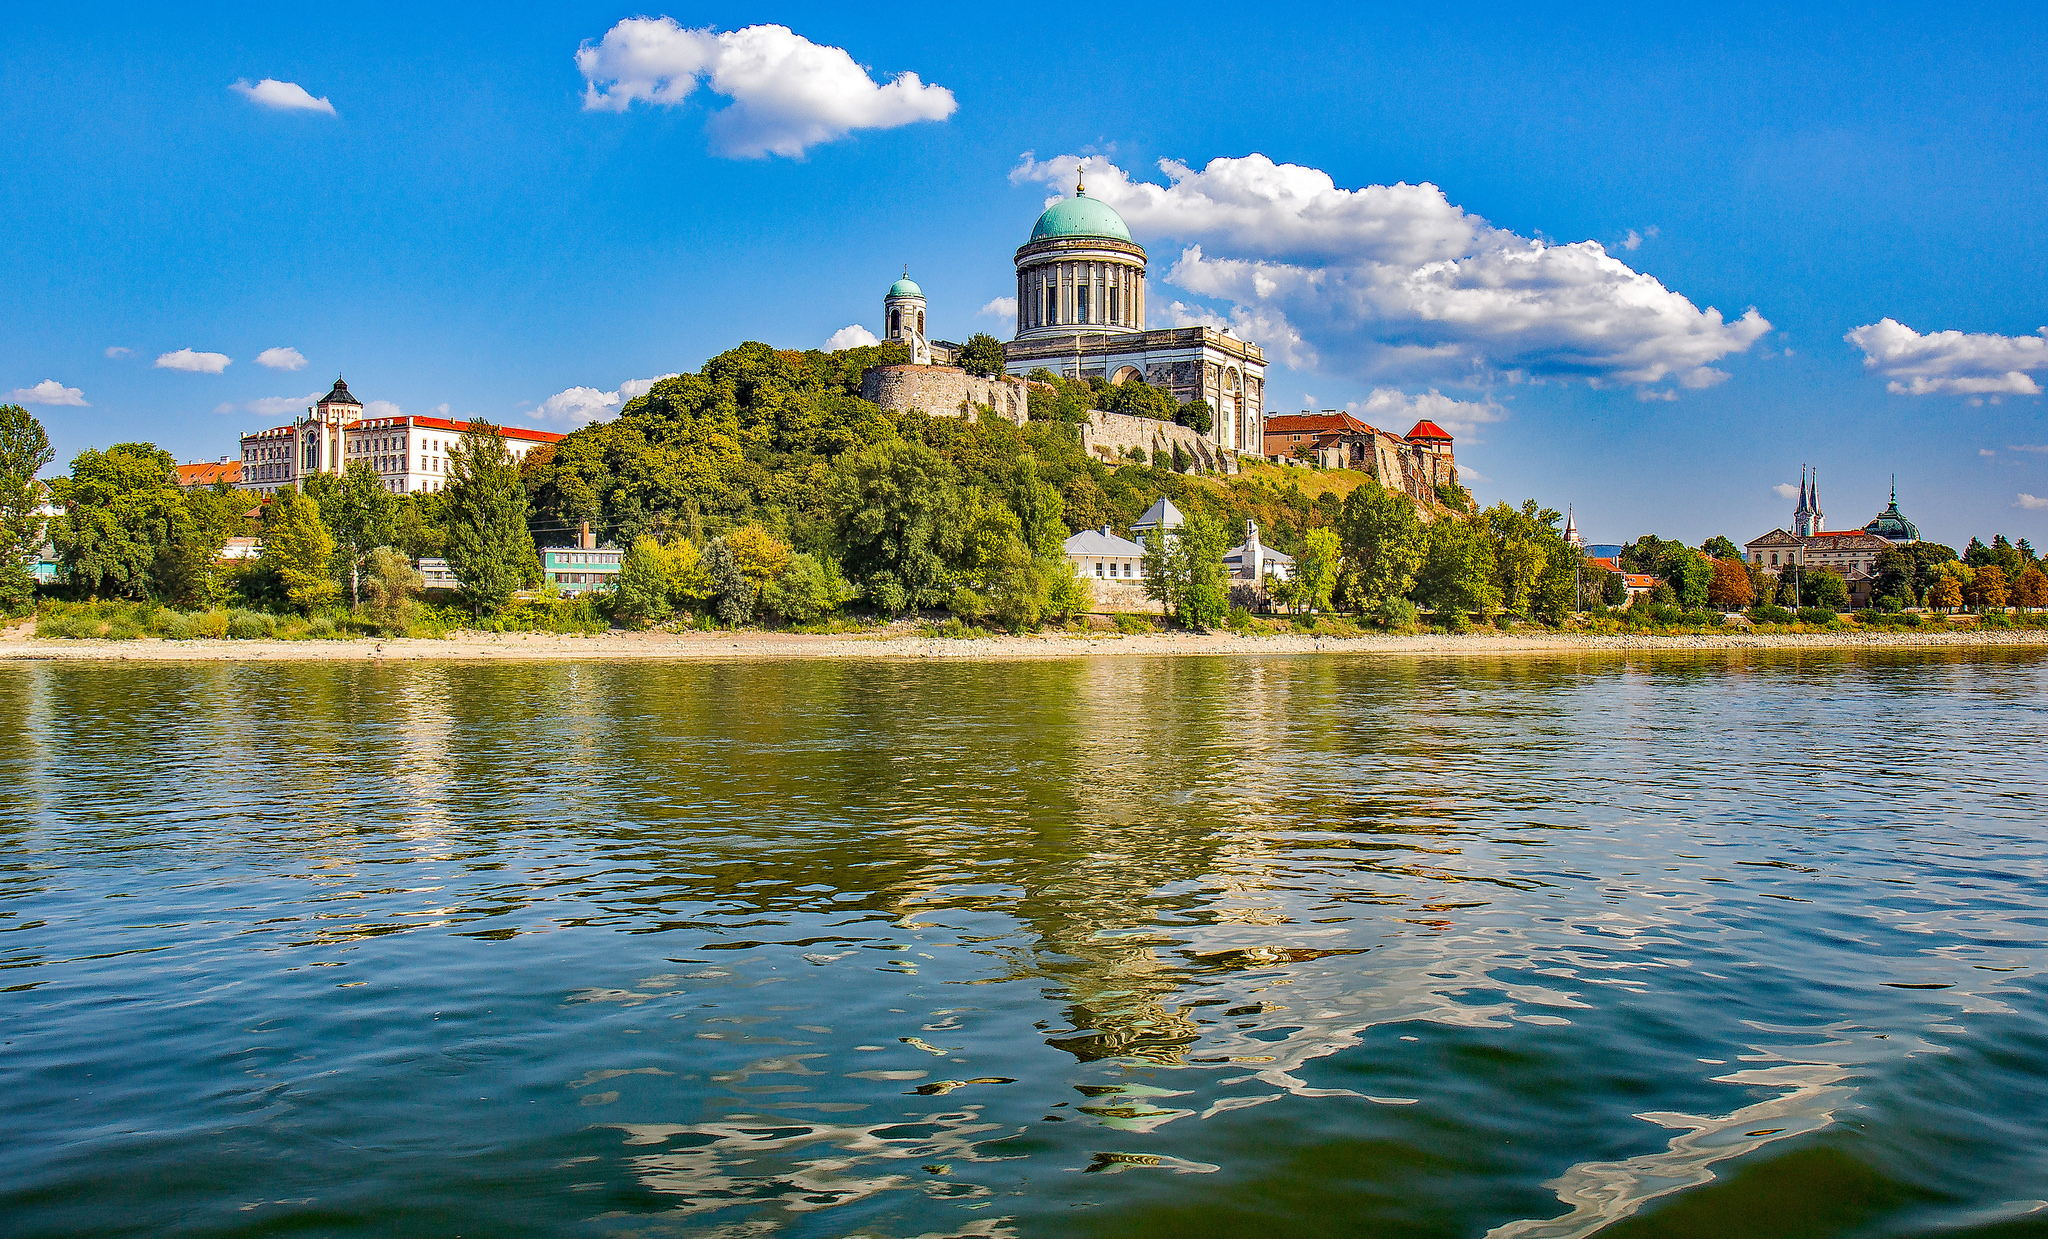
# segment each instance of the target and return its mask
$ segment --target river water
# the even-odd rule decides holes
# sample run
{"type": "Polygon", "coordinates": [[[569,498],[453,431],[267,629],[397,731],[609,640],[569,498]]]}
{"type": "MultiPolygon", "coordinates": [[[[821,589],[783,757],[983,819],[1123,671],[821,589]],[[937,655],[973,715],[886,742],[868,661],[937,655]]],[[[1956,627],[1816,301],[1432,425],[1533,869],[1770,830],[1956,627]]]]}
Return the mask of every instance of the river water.
{"type": "Polygon", "coordinates": [[[2048,657],[2022,651],[1471,658],[1126,658],[1014,663],[0,665],[0,1228],[7,1235],[1189,1236],[2008,1235],[2048,1233],[2048,657]]]}

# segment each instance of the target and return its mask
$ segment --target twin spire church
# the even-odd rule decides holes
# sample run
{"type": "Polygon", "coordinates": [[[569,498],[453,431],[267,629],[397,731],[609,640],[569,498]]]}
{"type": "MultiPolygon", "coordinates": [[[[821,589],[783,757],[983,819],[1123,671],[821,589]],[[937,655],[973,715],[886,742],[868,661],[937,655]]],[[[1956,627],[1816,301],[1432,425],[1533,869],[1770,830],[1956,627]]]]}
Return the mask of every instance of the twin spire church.
{"type": "MultiPolygon", "coordinates": [[[[1048,206],[1014,256],[1017,309],[1014,338],[1004,345],[1006,373],[1021,377],[1041,368],[1068,378],[1102,377],[1114,385],[1137,379],[1169,391],[1177,402],[1206,401],[1215,415],[1208,437],[1217,449],[1261,456],[1266,363],[1262,349],[1224,329],[1202,326],[1148,330],[1145,326],[1147,254],[1118,213],[1077,183],[1074,195],[1048,206]]],[[[926,297],[907,274],[889,288],[884,301],[885,339],[907,345],[915,365],[948,365],[954,360],[959,346],[926,336],[926,297]]]]}

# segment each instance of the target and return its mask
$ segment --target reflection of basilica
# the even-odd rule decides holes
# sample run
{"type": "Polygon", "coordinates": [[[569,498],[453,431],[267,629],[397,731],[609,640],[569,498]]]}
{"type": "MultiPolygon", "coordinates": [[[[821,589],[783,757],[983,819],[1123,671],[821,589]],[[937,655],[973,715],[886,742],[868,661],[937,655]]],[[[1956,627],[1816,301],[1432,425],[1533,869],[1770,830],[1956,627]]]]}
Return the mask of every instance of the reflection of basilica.
{"type": "MultiPolygon", "coordinates": [[[[1075,193],[1044,210],[1026,242],[1016,250],[1016,334],[1004,347],[1006,372],[1020,377],[1042,368],[1070,378],[1100,376],[1117,385],[1136,378],[1170,392],[1178,403],[1205,400],[1216,414],[1210,438],[1218,448],[1262,455],[1265,361],[1262,349],[1222,328],[1204,326],[1146,329],[1146,253],[1117,212],[1076,184],[1075,193]]],[[[885,338],[909,345],[916,365],[949,364],[959,346],[925,339],[925,297],[906,275],[885,298],[885,338]]]]}

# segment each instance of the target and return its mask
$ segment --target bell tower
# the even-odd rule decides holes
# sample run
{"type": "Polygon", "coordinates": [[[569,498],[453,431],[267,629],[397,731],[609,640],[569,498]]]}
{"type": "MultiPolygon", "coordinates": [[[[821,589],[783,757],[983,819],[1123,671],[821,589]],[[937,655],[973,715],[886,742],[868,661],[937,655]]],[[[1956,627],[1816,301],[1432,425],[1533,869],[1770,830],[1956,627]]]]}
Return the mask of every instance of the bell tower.
{"type": "Polygon", "coordinates": [[[907,266],[903,276],[892,285],[885,296],[884,309],[885,342],[901,342],[909,347],[912,365],[932,365],[932,356],[926,329],[926,301],[920,287],[907,276],[907,266]]]}

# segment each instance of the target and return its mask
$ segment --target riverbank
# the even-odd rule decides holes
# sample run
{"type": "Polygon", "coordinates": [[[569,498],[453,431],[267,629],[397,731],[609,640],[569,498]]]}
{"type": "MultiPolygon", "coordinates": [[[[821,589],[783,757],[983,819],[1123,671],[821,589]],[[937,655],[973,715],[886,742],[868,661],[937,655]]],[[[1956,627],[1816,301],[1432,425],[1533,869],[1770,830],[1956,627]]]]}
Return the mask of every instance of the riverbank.
{"type": "Polygon", "coordinates": [[[1338,638],[1294,633],[1248,636],[1225,632],[1132,634],[1058,632],[965,639],[937,638],[906,624],[865,634],[813,634],[766,632],[613,632],[595,635],[460,632],[441,639],[417,638],[326,640],[107,640],[37,639],[27,623],[0,633],[0,661],[225,661],[229,662],[459,660],[746,660],[861,658],[1002,660],[1110,656],[1238,656],[1322,654],[1411,655],[1695,651],[1699,650],[2048,647],[2048,630],[1937,632],[1724,633],[1675,635],[1475,632],[1464,634],[1367,635],[1338,638]]]}

